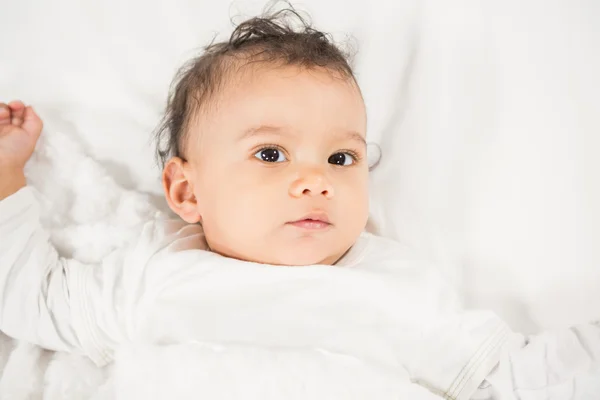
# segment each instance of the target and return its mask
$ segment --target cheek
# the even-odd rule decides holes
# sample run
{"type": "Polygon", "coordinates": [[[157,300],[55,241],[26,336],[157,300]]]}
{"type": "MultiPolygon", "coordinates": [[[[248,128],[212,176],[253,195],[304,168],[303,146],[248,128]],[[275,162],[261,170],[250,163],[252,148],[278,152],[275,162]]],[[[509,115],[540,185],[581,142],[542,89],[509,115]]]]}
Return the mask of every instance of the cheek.
{"type": "Polygon", "coordinates": [[[344,177],[344,181],[340,182],[339,199],[344,205],[344,208],[348,214],[353,216],[352,222],[361,225],[363,220],[365,224],[368,217],[369,207],[368,178],[368,172],[358,171],[357,173],[344,177]]]}
{"type": "Polygon", "coordinates": [[[219,171],[213,170],[213,174],[207,174],[198,187],[196,195],[198,199],[199,210],[206,224],[213,225],[221,230],[240,229],[259,229],[269,218],[274,217],[281,199],[280,190],[276,184],[272,184],[262,175],[251,168],[241,166],[232,170],[219,171]]]}

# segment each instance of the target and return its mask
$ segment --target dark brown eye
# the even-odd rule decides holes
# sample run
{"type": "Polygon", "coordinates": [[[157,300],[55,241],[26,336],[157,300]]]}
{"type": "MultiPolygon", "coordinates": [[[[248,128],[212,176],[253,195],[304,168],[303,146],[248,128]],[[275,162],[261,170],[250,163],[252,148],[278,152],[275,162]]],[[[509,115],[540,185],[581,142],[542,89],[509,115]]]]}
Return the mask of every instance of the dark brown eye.
{"type": "Polygon", "coordinates": [[[255,157],[265,162],[271,163],[282,162],[287,160],[284,155],[279,149],[275,148],[265,148],[258,151],[255,155],[255,157]]]}
{"type": "Polygon", "coordinates": [[[328,162],[328,163],[336,165],[345,166],[352,165],[355,161],[353,157],[350,154],[342,152],[341,152],[333,154],[329,157],[328,162]]]}

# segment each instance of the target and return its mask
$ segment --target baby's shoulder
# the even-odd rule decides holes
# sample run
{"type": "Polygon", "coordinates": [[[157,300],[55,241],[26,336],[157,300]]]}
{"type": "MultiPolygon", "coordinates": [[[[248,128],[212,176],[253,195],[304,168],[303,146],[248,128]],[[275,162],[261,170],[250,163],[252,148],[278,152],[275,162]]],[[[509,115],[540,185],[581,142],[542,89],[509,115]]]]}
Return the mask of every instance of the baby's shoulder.
{"type": "Polygon", "coordinates": [[[409,245],[387,238],[370,234],[362,234],[357,245],[363,247],[363,253],[354,268],[372,276],[385,277],[386,282],[400,292],[407,294],[414,293],[414,298],[420,301],[420,310],[428,309],[437,312],[441,310],[455,310],[460,303],[455,291],[447,277],[442,272],[438,264],[424,254],[409,245]]]}
{"type": "Polygon", "coordinates": [[[174,219],[168,218],[158,215],[157,217],[144,223],[136,240],[137,243],[135,247],[151,253],[156,253],[167,248],[170,250],[189,250],[194,249],[205,250],[208,248],[201,225],[197,224],[190,224],[180,219],[174,219]]]}
{"type": "Polygon", "coordinates": [[[363,232],[360,236],[351,251],[354,255],[354,263],[387,263],[410,262],[426,262],[425,258],[419,255],[418,251],[405,244],[390,238],[380,236],[367,232],[363,232]]]}

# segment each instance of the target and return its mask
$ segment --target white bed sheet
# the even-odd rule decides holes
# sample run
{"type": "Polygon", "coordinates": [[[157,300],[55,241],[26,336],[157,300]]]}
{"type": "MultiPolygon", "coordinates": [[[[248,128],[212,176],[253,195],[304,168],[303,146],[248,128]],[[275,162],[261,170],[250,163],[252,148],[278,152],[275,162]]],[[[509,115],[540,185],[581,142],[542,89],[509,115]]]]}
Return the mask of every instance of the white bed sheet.
{"type": "MultiPolygon", "coordinates": [[[[593,0],[546,2],[538,0],[487,2],[472,0],[376,1],[306,0],[295,4],[310,12],[317,26],[343,40],[345,33],[353,35],[359,51],[354,64],[368,106],[370,139],[383,147],[383,160],[373,175],[373,217],[379,232],[406,242],[435,258],[462,290],[469,306],[494,308],[516,329],[531,332],[600,317],[600,159],[599,78],[600,64],[600,3],[593,0]]],[[[97,2],[24,0],[2,4],[0,15],[0,99],[20,98],[38,107],[49,129],[63,131],[80,139],[86,150],[105,165],[120,183],[129,188],[159,194],[158,171],[153,166],[150,133],[160,117],[171,78],[177,67],[217,33],[230,33],[230,15],[252,15],[263,7],[264,1],[138,0],[97,2]]]]}

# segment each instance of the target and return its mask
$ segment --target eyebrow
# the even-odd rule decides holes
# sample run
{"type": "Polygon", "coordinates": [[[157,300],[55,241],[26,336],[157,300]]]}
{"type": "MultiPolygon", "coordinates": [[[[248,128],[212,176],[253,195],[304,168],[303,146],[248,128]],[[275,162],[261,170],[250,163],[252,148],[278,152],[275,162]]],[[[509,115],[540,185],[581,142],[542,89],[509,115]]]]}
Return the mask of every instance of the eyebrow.
{"type": "Polygon", "coordinates": [[[342,136],[346,136],[348,138],[352,140],[357,141],[361,143],[365,146],[367,145],[365,138],[360,134],[357,132],[352,131],[348,131],[341,134],[342,136]]]}
{"type": "Polygon", "coordinates": [[[284,135],[284,131],[281,127],[265,125],[260,125],[262,126],[254,127],[250,128],[244,131],[242,135],[240,136],[240,140],[242,140],[263,134],[284,135]]]}
{"type": "MultiPolygon", "coordinates": [[[[265,134],[287,136],[289,135],[286,130],[280,127],[274,126],[265,125],[261,125],[261,126],[250,128],[244,131],[239,140],[242,140],[265,134]]],[[[365,138],[360,133],[353,131],[343,131],[335,136],[346,138],[352,140],[357,141],[366,146],[367,144],[365,138]]]]}

